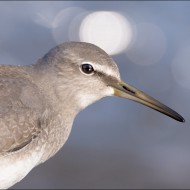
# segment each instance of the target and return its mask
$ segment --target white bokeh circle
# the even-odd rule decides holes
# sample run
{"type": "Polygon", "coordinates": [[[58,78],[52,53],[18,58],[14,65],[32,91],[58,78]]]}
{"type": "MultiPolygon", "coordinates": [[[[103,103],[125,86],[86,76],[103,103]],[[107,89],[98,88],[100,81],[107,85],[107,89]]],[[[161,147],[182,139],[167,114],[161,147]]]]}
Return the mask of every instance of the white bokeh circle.
{"type": "Polygon", "coordinates": [[[106,11],[98,11],[89,14],[85,17],[81,24],[80,28],[79,35],[81,41],[86,42],[92,43],[98,46],[106,51],[109,55],[117,54],[121,52],[127,48],[130,43],[132,36],[132,30],[131,26],[129,22],[125,17],[120,14],[116,12],[106,11]]]}

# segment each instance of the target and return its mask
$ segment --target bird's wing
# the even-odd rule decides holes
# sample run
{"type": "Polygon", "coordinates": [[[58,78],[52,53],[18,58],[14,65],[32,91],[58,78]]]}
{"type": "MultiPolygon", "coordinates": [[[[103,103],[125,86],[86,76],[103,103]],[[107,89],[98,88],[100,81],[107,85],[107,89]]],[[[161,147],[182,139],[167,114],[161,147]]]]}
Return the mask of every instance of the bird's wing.
{"type": "Polygon", "coordinates": [[[39,118],[43,108],[43,97],[40,93],[36,85],[29,80],[25,78],[4,78],[0,77],[0,154],[4,152],[10,152],[18,150],[22,148],[32,141],[32,139],[36,137],[40,132],[41,128],[39,118]]]}

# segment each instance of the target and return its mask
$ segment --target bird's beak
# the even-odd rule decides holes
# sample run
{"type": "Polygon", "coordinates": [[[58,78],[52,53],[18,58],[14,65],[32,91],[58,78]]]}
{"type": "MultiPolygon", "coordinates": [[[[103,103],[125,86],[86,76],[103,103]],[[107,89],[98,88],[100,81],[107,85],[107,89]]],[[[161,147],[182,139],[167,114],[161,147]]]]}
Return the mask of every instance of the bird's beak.
{"type": "Polygon", "coordinates": [[[113,87],[114,91],[114,95],[132,100],[147,106],[164,114],[176,120],[181,122],[185,122],[184,118],[176,112],[158,101],[151,97],[147,95],[141,91],[121,81],[115,82],[115,81],[109,86],[113,87]]]}

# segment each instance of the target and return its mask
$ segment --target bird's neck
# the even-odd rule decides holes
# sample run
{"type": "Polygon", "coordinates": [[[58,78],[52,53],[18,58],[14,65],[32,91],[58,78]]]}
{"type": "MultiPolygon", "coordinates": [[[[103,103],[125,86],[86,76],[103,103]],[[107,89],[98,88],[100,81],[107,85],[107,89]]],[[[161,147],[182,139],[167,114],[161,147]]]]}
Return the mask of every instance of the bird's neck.
{"type": "Polygon", "coordinates": [[[48,138],[46,141],[45,146],[45,150],[40,161],[40,163],[42,163],[49,159],[49,158],[53,156],[60,150],[67,140],[69,136],[71,131],[74,118],[69,116],[65,117],[65,114],[64,114],[60,112],[58,113],[54,113],[54,116],[47,118],[51,120],[50,124],[47,127],[48,138]]]}
{"type": "Polygon", "coordinates": [[[32,68],[28,68],[29,72],[33,79],[35,83],[43,94],[46,102],[49,109],[47,113],[47,119],[51,119],[51,122],[45,122],[52,124],[47,126],[48,134],[47,146],[46,147],[48,153],[44,155],[41,161],[43,162],[56,153],[64,144],[69,136],[74,119],[80,110],[80,106],[77,105],[74,94],[68,89],[66,81],[60,80],[56,73],[50,68],[38,69],[34,67],[30,67],[32,68]],[[65,82],[65,85],[62,84],[65,82]]]}
{"type": "Polygon", "coordinates": [[[36,82],[35,82],[42,92],[44,92],[44,96],[49,104],[52,105],[53,109],[60,110],[67,115],[72,115],[73,117],[82,109],[77,100],[76,93],[70,84],[71,84],[72,81],[70,81],[66,78],[62,77],[59,77],[58,73],[50,66],[47,67],[39,64],[39,66],[37,65],[36,64],[33,68],[34,72],[33,77],[36,82]]]}

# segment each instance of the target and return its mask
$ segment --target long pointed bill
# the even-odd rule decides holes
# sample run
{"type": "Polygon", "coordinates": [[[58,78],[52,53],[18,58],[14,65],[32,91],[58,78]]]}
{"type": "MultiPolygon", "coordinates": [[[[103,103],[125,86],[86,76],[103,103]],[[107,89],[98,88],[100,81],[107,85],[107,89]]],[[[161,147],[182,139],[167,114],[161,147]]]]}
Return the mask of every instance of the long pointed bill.
{"type": "Polygon", "coordinates": [[[164,114],[176,120],[181,122],[185,122],[184,118],[176,112],[158,101],[151,97],[147,95],[141,91],[127,84],[122,81],[118,81],[118,83],[113,84],[109,85],[112,86],[114,89],[114,95],[132,100],[147,106],[164,114]]]}

